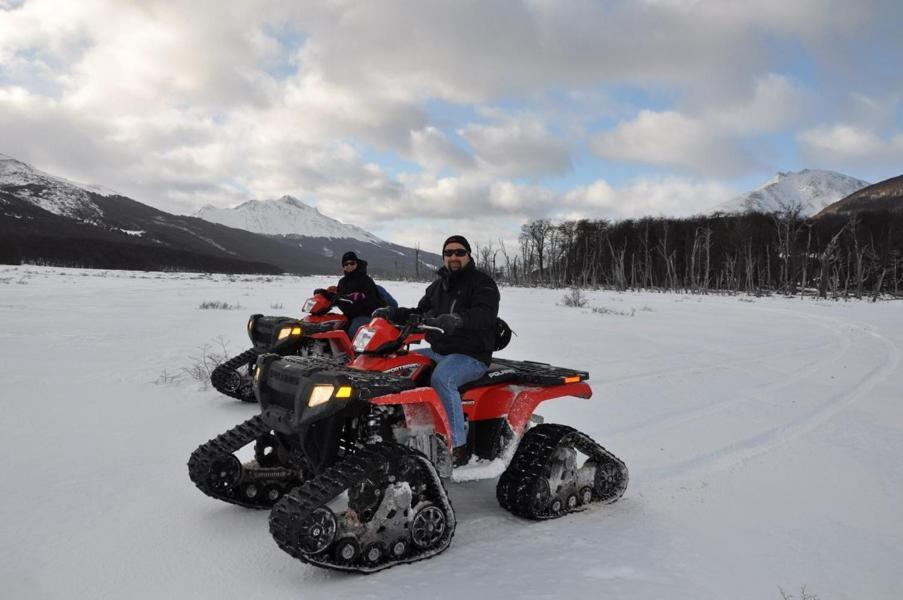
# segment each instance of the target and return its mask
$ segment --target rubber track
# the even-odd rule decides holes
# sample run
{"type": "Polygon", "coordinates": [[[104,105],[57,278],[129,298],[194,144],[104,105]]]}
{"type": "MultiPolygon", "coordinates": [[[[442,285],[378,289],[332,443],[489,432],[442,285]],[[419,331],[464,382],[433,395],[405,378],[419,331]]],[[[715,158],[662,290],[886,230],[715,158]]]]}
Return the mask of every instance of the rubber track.
{"type": "Polygon", "coordinates": [[[368,445],[339,461],[316,477],[303,483],[280,500],[270,514],[270,531],[278,545],[289,554],[303,562],[326,568],[369,574],[400,564],[410,563],[429,558],[442,552],[448,547],[454,534],[455,520],[453,508],[442,483],[434,467],[426,456],[412,449],[395,443],[382,442],[368,445]],[[330,551],[335,541],[326,550],[314,555],[308,554],[297,545],[291,534],[294,525],[301,523],[315,510],[324,505],[344,491],[369,478],[376,480],[382,479],[388,462],[390,481],[393,474],[390,466],[397,465],[402,459],[411,457],[417,459],[431,475],[426,490],[427,500],[445,511],[447,531],[439,547],[417,552],[413,544],[409,544],[408,554],[401,559],[386,558],[378,565],[364,564],[360,555],[352,565],[336,563],[330,551]]]}
{"type": "Polygon", "coordinates": [[[300,483],[299,471],[282,467],[261,467],[254,461],[241,465],[233,453],[249,443],[270,432],[269,428],[258,415],[221,434],[215,438],[200,446],[193,452],[188,462],[189,474],[190,478],[203,493],[213,498],[244,507],[260,509],[272,507],[285,492],[300,483]],[[211,476],[218,465],[222,465],[224,460],[240,467],[240,474],[235,479],[234,484],[226,488],[218,489],[211,485],[211,476]],[[241,493],[248,484],[252,484],[261,492],[253,499],[241,493]],[[271,498],[262,492],[267,489],[279,489],[279,497],[271,498]]]}
{"type": "Polygon", "coordinates": [[[232,397],[245,402],[257,402],[250,381],[244,382],[235,390],[229,392],[224,385],[229,379],[234,377],[233,373],[237,373],[237,369],[250,363],[256,361],[261,352],[253,348],[251,348],[216,367],[211,374],[211,382],[214,388],[225,395],[232,397]]]}
{"type": "Polygon", "coordinates": [[[615,466],[620,474],[619,487],[611,494],[601,499],[593,489],[593,503],[612,503],[622,497],[627,487],[629,476],[626,465],[613,454],[584,434],[571,427],[555,424],[541,424],[531,429],[524,435],[510,464],[498,481],[496,493],[500,505],[514,514],[529,519],[542,520],[555,518],[568,514],[567,509],[556,514],[549,509],[550,502],[544,506],[536,507],[530,485],[538,478],[547,480],[550,475],[551,461],[557,449],[563,447],[572,447],[597,461],[598,466],[609,465],[615,466]]]}

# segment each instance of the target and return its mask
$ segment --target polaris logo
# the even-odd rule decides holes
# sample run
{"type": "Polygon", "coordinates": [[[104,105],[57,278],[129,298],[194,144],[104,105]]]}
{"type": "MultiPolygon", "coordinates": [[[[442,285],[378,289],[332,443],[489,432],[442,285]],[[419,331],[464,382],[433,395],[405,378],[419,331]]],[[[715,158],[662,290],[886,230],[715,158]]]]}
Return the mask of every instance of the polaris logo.
{"type": "Polygon", "coordinates": [[[508,369],[504,369],[497,371],[492,372],[488,374],[488,377],[493,378],[498,377],[503,375],[507,375],[516,373],[516,369],[509,368],[508,369]]]}

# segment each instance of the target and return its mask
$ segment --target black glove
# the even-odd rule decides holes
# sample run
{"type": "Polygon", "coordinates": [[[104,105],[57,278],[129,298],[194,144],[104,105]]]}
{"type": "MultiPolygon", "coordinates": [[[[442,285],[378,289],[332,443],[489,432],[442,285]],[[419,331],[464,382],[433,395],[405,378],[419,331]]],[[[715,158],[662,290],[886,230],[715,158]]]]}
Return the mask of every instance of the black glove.
{"type": "Polygon", "coordinates": [[[392,306],[386,306],[375,309],[371,314],[372,318],[373,317],[383,318],[387,320],[392,321],[394,316],[395,310],[392,306]]]}
{"type": "Polygon", "coordinates": [[[437,327],[443,330],[445,334],[450,334],[464,326],[463,317],[455,313],[446,313],[430,318],[424,319],[423,323],[428,326],[437,327]]]}
{"type": "Polygon", "coordinates": [[[335,294],[334,293],[322,288],[314,289],[314,295],[320,295],[330,300],[334,298],[335,294]]]}

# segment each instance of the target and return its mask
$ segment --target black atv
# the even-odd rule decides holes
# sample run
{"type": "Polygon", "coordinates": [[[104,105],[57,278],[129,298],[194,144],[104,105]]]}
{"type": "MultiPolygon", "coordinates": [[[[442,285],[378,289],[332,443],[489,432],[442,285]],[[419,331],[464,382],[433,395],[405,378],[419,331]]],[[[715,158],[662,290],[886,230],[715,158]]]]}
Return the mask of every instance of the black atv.
{"type": "Polygon", "coordinates": [[[281,316],[252,315],[247,322],[247,331],[252,343],[251,348],[217,366],[211,374],[211,384],[215,389],[228,396],[247,402],[256,402],[252,386],[252,380],[257,359],[262,354],[273,353],[283,356],[291,355],[330,358],[338,364],[346,362],[354,356],[346,330],[348,319],[340,313],[330,312],[332,301],[322,294],[316,294],[305,302],[301,311],[309,314],[300,319],[281,316]]]}

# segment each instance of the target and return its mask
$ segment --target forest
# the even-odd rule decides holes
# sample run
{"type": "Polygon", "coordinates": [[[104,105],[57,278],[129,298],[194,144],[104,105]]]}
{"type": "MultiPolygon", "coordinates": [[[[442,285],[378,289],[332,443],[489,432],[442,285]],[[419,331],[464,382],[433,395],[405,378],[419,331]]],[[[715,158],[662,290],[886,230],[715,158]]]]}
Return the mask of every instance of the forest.
{"type": "Polygon", "coordinates": [[[614,222],[606,220],[565,221],[557,224],[543,218],[522,225],[517,249],[507,248],[503,242],[476,245],[473,256],[480,268],[495,275],[500,281],[516,285],[674,291],[696,293],[726,293],[808,295],[833,298],[899,296],[903,288],[903,215],[887,212],[868,212],[850,216],[825,215],[819,218],[804,218],[797,210],[774,214],[752,213],[738,215],[718,214],[681,219],[647,218],[614,222]]]}

